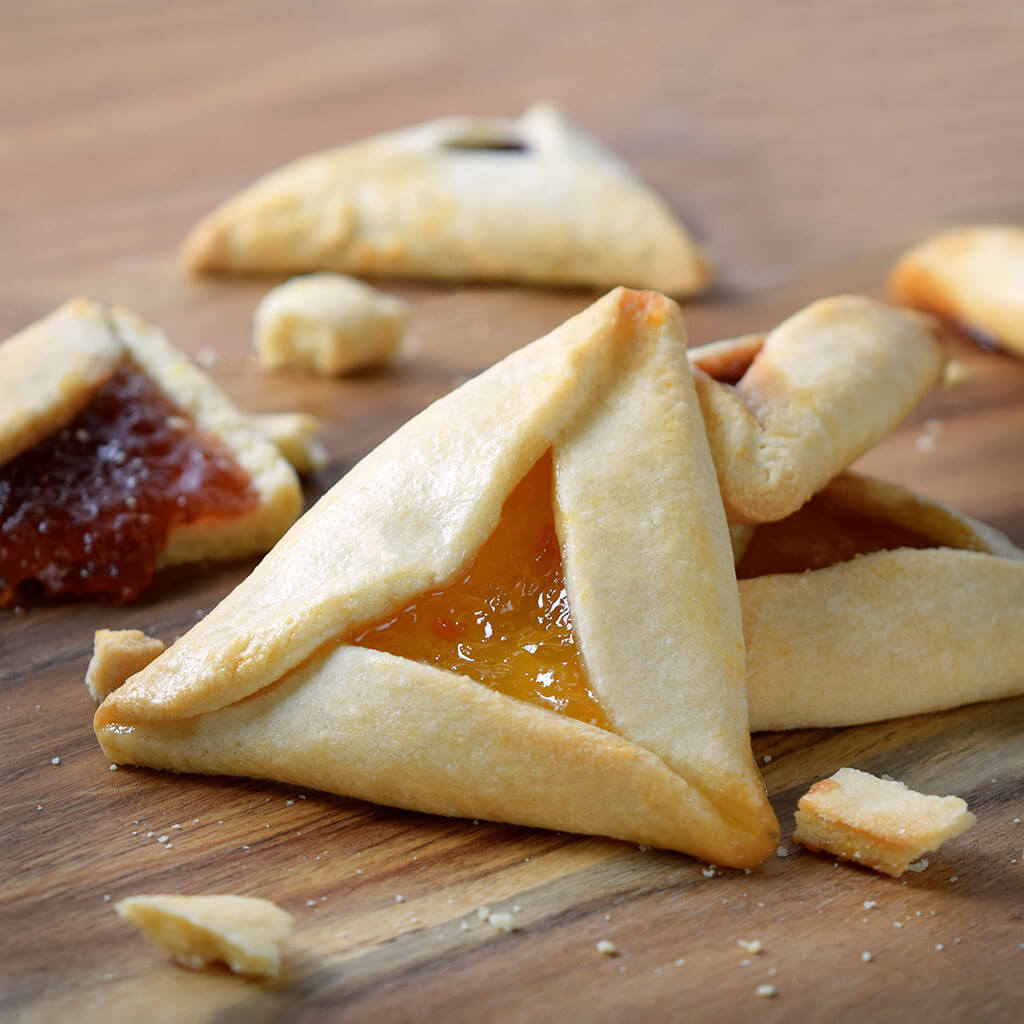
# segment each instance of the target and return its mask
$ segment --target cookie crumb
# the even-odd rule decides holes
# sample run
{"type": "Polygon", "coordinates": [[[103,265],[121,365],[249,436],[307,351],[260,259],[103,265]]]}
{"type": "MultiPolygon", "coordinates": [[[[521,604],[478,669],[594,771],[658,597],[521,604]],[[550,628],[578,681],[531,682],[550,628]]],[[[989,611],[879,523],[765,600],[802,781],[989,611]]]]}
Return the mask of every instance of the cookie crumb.
{"type": "Polygon", "coordinates": [[[498,930],[508,934],[519,929],[512,914],[507,912],[496,912],[489,914],[488,923],[498,930]]]}
{"type": "Polygon", "coordinates": [[[755,955],[762,953],[764,949],[763,945],[759,939],[748,940],[740,939],[736,943],[743,948],[748,954],[755,955]]]}
{"type": "Polygon", "coordinates": [[[769,984],[762,984],[757,986],[755,992],[759,997],[768,998],[776,997],[778,993],[776,986],[769,984]]]}
{"type": "Polygon", "coordinates": [[[61,759],[58,755],[52,758],[50,763],[53,765],[60,765],[61,759]]]}
{"type": "Polygon", "coordinates": [[[872,962],[873,958],[872,953],[868,951],[864,951],[861,955],[861,960],[866,963],[872,962]]]}
{"type": "Polygon", "coordinates": [[[612,957],[617,956],[619,951],[616,945],[608,939],[602,939],[597,942],[595,947],[597,952],[605,956],[612,957]]]}

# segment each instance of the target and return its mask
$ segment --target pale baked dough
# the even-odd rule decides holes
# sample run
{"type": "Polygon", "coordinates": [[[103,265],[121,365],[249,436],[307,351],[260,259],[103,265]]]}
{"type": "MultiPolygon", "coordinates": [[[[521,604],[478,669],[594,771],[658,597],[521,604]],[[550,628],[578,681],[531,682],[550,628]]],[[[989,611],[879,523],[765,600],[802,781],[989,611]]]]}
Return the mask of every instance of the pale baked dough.
{"type": "Polygon", "coordinates": [[[690,353],[698,393],[729,522],[760,522],[780,519],[794,511],[857,458],[888,434],[940,378],[945,358],[936,325],[926,318],[863,297],[843,296],[819,300],[788,319],[764,337],[746,337],[697,348],[690,353]]]}
{"type": "Polygon", "coordinates": [[[212,213],[193,230],[184,245],[183,260],[192,271],[298,273],[319,270],[446,279],[511,280],[553,285],[630,286],[655,288],[676,295],[696,294],[705,288],[710,270],[699,248],[664,203],[621,161],[551,104],[539,102],[517,119],[490,117],[448,117],[306,157],[264,177],[212,213]]]}
{"type": "Polygon", "coordinates": [[[329,376],[338,375],[387,361],[396,353],[409,321],[407,303],[345,275],[329,273],[317,273],[294,278],[268,292],[258,305],[254,319],[253,343],[257,361],[269,368],[294,367],[329,376]]]}
{"type": "Polygon", "coordinates": [[[845,726],[934,711],[1024,693],[1024,553],[999,531],[900,486],[846,473],[824,490],[836,506],[910,529],[935,542],[935,549],[878,551],[823,569],[740,580],[739,585],[747,650],[747,675],[751,731],[845,726]]]}
{"type": "Polygon", "coordinates": [[[417,810],[607,835],[685,851],[723,865],[755,866],[775,848],[778,830],[750,752],[740,614],[729,537],[686,357],[680,310],[662,296],[617,290],[536,343],[515,353],[424,411],[364,459],[303,517],[242,585],[164,654],[108,697],[95,716],[96,734],[110,760],[169,769],[269,777],[417,810]],[[549,449],[553,453],[556,526],[576,635],[593,689],[616,732],[511,698],[461,675],[338,641],[350,631],[455,576],[493,531],[508,493],[549,449]],[[635,495],[643,492],[644,509],[639,532],[635,495]]]}
{"type": "Polygon", "coordinates": [[[0,345],[0,465],[57,431],[85,406],[99,385],[126,359],[154,382],[203,431],[224,443],[247,475],[259,498],[256,509],[232,519],[198,521],[173,528],[158,561],[158,568],[207,558],[228,559],[267,551],[301,512],[302,496],[295,473],[270,442],[266,440],[203,373],[157,331],[126,310],[79,298],[70,301],[48,316],[0,345]]]}
{"type": "Polygon", "coordinates": [[[86,671],[85,682],[90,694],[98,703],[120,686],[132,675],[146,666],[165,650],[164,642],[135,629],[119,630],[102,629],[95,632],[93,654],[86,671]]]}
{"type": "Polygon", "coordinates": [[[904,254],[890,274],[890,288],[897,301],[949,318],[975,336],[988,343],[1001,345],[1019,355],[1024,355],[1024,228],[992,225],[958,228],[933,236],[904,254]]]}
{"type": "Polygon", "coordinates": [[[180,965],[199,970],[215,963],[224,963],[232,972],[253,976],[278,976],[281,969],[281,945],[293,929],[293,916],[266,899],[231,895],[141,895],[122,900],[114,906],[121,918],[139,927],[148,939],[167,950],[180,965]]]}
{"type": "Polygon", "coordinates": [[[318,438],[322,425],[316,417],[309,414],[284,412],[284,413],[259,414],[250,416],[250,421],[257,431],[270,441],[299,474],[306,474],[322,468],[328,463],[328,453],[318,438]]]}
{"type": "Polygon", "coordinates": [[[921,794],[894,780],[885,780],[846,766],[829,778],[816,782],[800,800],[795,815],[797,827],[792,838],[813,851],[823,850],[834,856],[851,861],[895,877],[900,876],[912,862],[965,832],[976,823],[963,800],[954,796],[940,797],[921,794]]]}

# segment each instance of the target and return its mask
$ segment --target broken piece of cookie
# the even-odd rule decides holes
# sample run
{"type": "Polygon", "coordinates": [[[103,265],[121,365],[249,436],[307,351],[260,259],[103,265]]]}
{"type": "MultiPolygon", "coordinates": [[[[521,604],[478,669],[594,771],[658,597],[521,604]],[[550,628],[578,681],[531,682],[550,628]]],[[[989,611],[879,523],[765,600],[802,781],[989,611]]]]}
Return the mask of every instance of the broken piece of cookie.
{"type": "Polygon", "coordinates": [[[278,976],[281,968],[281,945],[293,928],[293,916],[268,900],[234,895],[141,895],[121,900],[114,908],[122,919],[139,927],[148,939],[167,950],[180,965],[193,969],[203,969],[215,963],[224,963],[232,972],[252,976],[278,976]]]}
{"type": "Polygon", "coordinates": [[[894,780],[881,779],[862,771],[844,767],[829,778],[816,782],[800,800],[795,816],[797,827],[792,838],[814,852],[823,851],[895,877],[900,876],[912,862],[965,832],[976,823],[964,800],[954,796],[941,797],[921,794],[894,780]]]}
{"type": "Polygon", "coordinates": [[[403,301],[347,276],[331,273],[319,273],[294,278],[268,292],[257,308],[254,320],[253,344],[257,360],[266,368],[296,368],[327,376],[339,375],[387,361],[395,354],[405,333],[408,321],[408,307],[403,301]]]}

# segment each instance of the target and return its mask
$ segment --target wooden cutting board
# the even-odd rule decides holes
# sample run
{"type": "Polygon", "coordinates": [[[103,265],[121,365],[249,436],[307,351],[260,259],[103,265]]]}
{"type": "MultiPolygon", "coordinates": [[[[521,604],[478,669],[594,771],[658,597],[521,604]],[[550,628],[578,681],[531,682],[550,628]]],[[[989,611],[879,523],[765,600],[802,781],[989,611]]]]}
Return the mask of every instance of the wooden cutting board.
{"type": "MultiPolygon", "coordinates": [[[[781,852],[755,873],[711,870],[687,857],[606,840],[409,813],[265,782],[110,769],[91,732],[92,704],[81,682],[95,628],[138,627],[171,641],[247,575],[251,563],[170,571],[136,607],[65,605],[0,616],[0,724],[3,754],[1,1004],[10,1020],[456,1020],[643,1019],[1016,1020],[1024,1002],[1024,698],[851,729],[758,735],[753,744],[784,833],[781,852]],[[926,792],[961,794],[978,816],[977,828],[930,858],[929,869],[895,880],[802,851],[790,842],[794,804],[810,784],[845,764],[890,775],[926,792]],[[112,904],[123,896],[154,892],[229,892],[268,896],[298,919],[283,980],[264,984],[179,969],[115,917],[112,904]],[[513,912],[520,930],[508,936],[481,922],[476,911],[484,905],[513,912]],[[748,956],[739,939],[760,939],[765,952],[748,956]],[[595,952],[601,938],[619,947],[615,958],[595,952]],[[755,995],[762,983],[777,986],[775,999],[755,995]]],[[[268,282],[187,281],[167,259],[111,267],[7,295],[3,326],[12,330],[47,309],[61,288],[123,302],[165,328],[177,344],[214,362],[212,375],[245,409],[305,409],[324,418],[332,462],[308,484],[311,497],[323,491],[384,437],[432,400],[588,304],[590,295],[479,288],[394,287],[414,304],[411,349],[394,368],[335,382],[259,371],[245,356],[252,310],[268,282]]],[[[967,370],[964,384],[932,394],[898,431],[863,460],[863,468],[950,502],[1024,541],[1024,363],[957,341],[953,352],[967,370]]],[[[843,290],[881,294],[891,252],[827,270],[767,296],[711,298],[686,308],[692,344],[769,327],[811,299],[843,290]]]]}

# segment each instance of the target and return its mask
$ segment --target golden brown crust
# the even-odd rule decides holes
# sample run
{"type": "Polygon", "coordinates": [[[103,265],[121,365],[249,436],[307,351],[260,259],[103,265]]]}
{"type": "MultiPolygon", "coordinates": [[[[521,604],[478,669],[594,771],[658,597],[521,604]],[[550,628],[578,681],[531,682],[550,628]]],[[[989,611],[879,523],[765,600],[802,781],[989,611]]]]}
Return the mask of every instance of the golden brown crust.
{"type": "Polygon", "coordinates": [[[112,758],[161,767],[267,776],[419,809],[605,834],[686,850],[719,863],[750,866],[771,853],[778,834],[749,750],[739,613],[728,534],[688,369],[680,313],[665,297],[617,290],[534,345],[521,350],[426,410],[373,452],[316,505],[239,588],[164,655],[105,700],[94,721],[101,744],[112,758]],[[563,545],[567,591],[589,679],[620,735],[491,691],[470,680],[375,651],[338,644],[346,632],[452,577],[493,531],[508,493],[548,448],[554,455],[557,528],[563,545]],[[629,566],[618,554],[624,534],[636,534],[632,492],[645,469],[658,507],[629,566]],[[615,496],[592,480],[594,459],[626,483],[615,496]],[[693,623],[680,632],[666,624],[693,623]]]}
{"type": "Polygon", "coordinates": [[[842,768],[830,778],[815,783],[799,802],[793,839],[813,851],[822,850],[897,878],[915,860],[968,830],[976,822],[964,801],[957,797],[928,796],[914,791],[897,781],[880,779],[856,769],[842,768]]]}
{"type": "Polygon", "coordinates": [[[318,270],[449,279],[515,280],[545,284],[648,287],[683,296],[704,289],[710,273],[702,253],[665,204],[620,161],[550,104],[536,104],[517,119],[466,117],[445,118],[303,158],[268,175],[212,213],[194,229],[184,244],[183,261],[194,272],[308,272],[318,270]]]}
{"type": "Polygon", "coordinates": [[[774,329],[763,339],[746,337],[693,350],[690,358],[729,522],[762,522],[780,519],[791,513],[891,430],[940,378],[944,357],[937,327],[929,321],[863,297],[843,296],[816,301],[774,329]],[[720,383],[711,373],[730,375],[748,366],[736,384],[720,383]]]}
{"type": "Polygon", "coordinates": [[[161,567],[210,558],[227,559],[267,551],[300,513],[302,499],[297,477],[273,445],[262,437],[211,381],[158,331],[124,309],[108,306],[78,298],[0,345],[0,379],[13,397],[0,414],[0,463],[43,439],[74,416],[119,363],[127,359],[150,378],[205,432],[225,444],[249,478],[260,499],[254,510],[234,519],[200,521],[173,528],[157,565],[161,567]]]}
{"type": "Polygon", "coordinates": [[[958,228],[930,237],[903,255],[891,272],[890,289],[897,301],[951,319],[980,340],[1001,345],[1019,355],[1024,355],[1024,228],[990,225],[958,228]]]}

